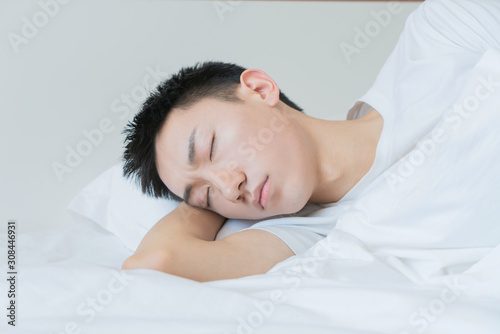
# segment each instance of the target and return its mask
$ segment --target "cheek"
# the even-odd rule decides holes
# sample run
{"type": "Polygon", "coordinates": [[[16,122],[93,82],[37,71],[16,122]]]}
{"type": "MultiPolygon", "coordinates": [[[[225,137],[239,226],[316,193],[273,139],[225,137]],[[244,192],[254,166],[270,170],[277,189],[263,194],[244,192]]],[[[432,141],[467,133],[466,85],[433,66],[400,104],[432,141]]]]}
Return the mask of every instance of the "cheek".
{"type": "Polygon", "coordinates": [[[282,207],[277,209],[289,211],[285,213],[298,212],[308,201],[312,193],[314,180],[311,162],[311,157],[301,153],[299,149],[295,149],[285,144],[275,155],[270,157],[273,162],[269,165],[274,175],[275,183],[276,204],[282,207]]]}
{"type": "Polygon", "coordinates": [[[165,167],[163,177],[160,176],[163,184],[171,191],[178,196],[182,198],[184,190],[182,187],[187,184],[182,174],[179,170],[177,166],[171,166],[167,170],[165,167]]]}

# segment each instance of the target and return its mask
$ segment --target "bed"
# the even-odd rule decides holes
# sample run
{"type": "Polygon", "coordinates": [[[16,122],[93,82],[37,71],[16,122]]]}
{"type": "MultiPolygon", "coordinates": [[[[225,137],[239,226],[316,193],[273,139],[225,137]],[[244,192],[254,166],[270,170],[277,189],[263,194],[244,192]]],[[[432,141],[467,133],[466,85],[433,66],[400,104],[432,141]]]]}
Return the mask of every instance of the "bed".
{"type": "MultiPolygon", "coordinates": [[[[157,218],[177,205],[140,196],[132,184],[118,183],[120,166],[113,167],[85,188],[68,206],[78,223],[70,227],[16,235],[16,268],[4,268],[4,274],[15,269],[14,287],[4,278],[2,292],[15,289],[16,297],[9,297],[3,304],[15,303],[15,327],[8,324],[10,310],[4,311],[7,316],[2,322],[2,333],[178,333],[395,333],[399,334],[428,333],[500,333],[500,195],[500,135],[496,125],[500,123],[500,52],[491,48],[482,57],[455,104],[470,107],[468,114],[459,114],[455,109],[447,110],[434,128],[416,144],[415,148],[369,185],[369,191],[354,202],[324,208],[311,215],[310,219],[330,217],[338,222],[326,238],[318,242],[305,253],[294,256],[277,264],[265,274],[202,283],[156,271],[144,269],[121,271],[121,265],[157,218]],[[398,219],[397,210],[412,210],[414,218],[403,221],[398,219]],[[478,87],[483,87],[488,81],[491,94],[478,96],[478,87]],[[126,211],[130,204],[130,200],[143,209],[126,211]],[[411,173],[401,174],[409,164],[413,165],[411,173]],[[436,131],[446,135],[436,140],[436,131]],[[377,215],[371,214],[377,206],[377,215]]],[[[233,220],[226,223],[217,238],[233,233],[253,222],[233,220]]],[[[5,250],[12,234],[2,233],[0,240],[5,250]]]]}

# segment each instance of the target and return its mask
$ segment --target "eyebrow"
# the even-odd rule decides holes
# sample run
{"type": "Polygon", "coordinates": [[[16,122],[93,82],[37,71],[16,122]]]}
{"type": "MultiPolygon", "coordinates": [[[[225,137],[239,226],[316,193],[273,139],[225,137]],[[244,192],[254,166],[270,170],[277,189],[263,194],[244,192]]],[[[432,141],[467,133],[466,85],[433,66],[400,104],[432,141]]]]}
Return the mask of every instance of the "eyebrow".
{"type": "Polygon", "coordinates": [[[189,138],[188,143],[188,165],[192,167],[194,167],[195,153],[195,145],[194,141],[197,131],[197,127],[195,127],[192,132],[189,138]]]}
{"type": "MultiPolygon", "coordinates": [[[[195,139],[197,132],[197,127],[195,127],[192,132],[188,140],[188,165],[192,167],[194,167],[195,161],[195,139]]],[[[193,204],[189,203],[192,186],[191,184],[188,184],[185,189],[184,194],[184,200],[187,204],[191,205],[193,204]]]]}

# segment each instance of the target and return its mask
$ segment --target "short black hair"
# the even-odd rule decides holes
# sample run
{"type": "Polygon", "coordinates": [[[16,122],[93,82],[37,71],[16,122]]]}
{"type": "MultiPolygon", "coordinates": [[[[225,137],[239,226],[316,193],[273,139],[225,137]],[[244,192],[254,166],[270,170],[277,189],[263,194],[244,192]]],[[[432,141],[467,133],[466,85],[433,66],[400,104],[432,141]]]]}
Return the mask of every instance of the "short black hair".
{"type": "MultiPolygon", "coordinates": [[[[125,147],[123,157],[123,175],[128,178],[133,177],[140,182],[142,192],[153,197],[160,197],[182,201],[183,199],[171,192],[161,180],[157,171],[155,160],[155,139],[172,108],[186,109],[205,98],[213,98],[227,102],[240,103],[244,102],[237,97],[236,90],[240,82],[240,77],[245,68],[236,64],[217,61],[207,61],[202,63],[197,62],[194,66],[181,68],[178,72],[159,84],[154,92],[146,99],[141,108],[132,121],[127,124],[123,132],[126,137],[124,141],[125,147]]],[[[301,108],[291,101],[280,90],[279,99],[288,106],[302,112],[301,108]]]]}

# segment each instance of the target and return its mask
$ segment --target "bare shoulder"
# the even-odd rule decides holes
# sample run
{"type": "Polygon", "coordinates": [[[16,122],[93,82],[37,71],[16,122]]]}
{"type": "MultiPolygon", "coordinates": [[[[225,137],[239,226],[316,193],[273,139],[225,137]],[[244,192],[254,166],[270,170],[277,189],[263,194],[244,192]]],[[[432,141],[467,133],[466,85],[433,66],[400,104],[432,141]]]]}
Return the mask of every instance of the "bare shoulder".
{"type": "Polygon", "coordinates": [[[273,258],[280,261],[295,255],[291,249],[283,240],[272,233],[264,230],[256,229],[247,229],[228,236],[220,240],[232,245],[237,245],[241,248],[255,253],[259,253],[269,258],[273,258]]]}

